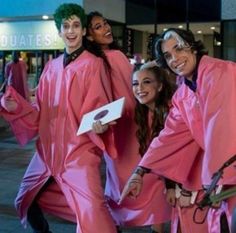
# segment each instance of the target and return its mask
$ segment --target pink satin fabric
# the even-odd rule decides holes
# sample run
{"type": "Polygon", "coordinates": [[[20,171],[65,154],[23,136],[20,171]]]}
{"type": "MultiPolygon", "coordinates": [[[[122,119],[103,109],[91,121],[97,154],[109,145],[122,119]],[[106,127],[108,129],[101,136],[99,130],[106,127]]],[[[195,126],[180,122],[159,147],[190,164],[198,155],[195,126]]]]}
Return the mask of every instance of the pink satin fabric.
{"type": "Polygon", "coordinates": [[[151,174],[145,176],[145,180],[142,192],[138,198],[134,200],[127,197],[121,205],[117,204],[120,198],[120,195],[128,179],[141,159],[138,150],[139,146],[136,137],[136,133],[137,127],[134,121],[134,110],[136,102],[132,92],[132,77],[133,67],[123,53],[117,50],[104,50],[111,67],[110,78],[112,94],[111,95],[115,99],[125,96],[125,106],[123,114],[121,118],[117,120],[117,124],[113,128],[115,143],[118,155],[116,159],[112,159],[108,154],[105,154],[107,169],[106,173],[107,177],[105,191],[112,215],[118,225],[129,226],[138,226],[162,223],[170,220],[171,212],[171,207],[166,201],[164,191],[165,187],[163,181],[158,176],[151,174]]]}
{"type": "MultiPolygon", "coordinates": [[[[178,204],[176,204],[176,208],[173,208],[172,215],[171,233],[177,233],[179,223],[181,228],[181,233],[206,233],[208,232],[208,228],[207,215],[208,209],[206,208],[202,210],[197,210],[196,220],[200,221],[204,219],[205,217],[205,221],[201,224],[194,222],[194,216],[197,206],[198,205],[194,204],[190,206],[185,208],[181,208],[178,204]]],[[[201,200],[202,195],[204,194],[203,191],[199,191],[196,201],[197,201],[201,200]]]]}
{"type": "MultiPolygon", "coordinates": [[[[149,149],[139,164],[140,165],[151,169],[154,173],[165,176],[169,178],[192,188],[189,184],[189,177],[193,176],[192,169],[195,168],[195,163],[199,158],[199,150],[202,150],[203,155],[203,159],[201,167],[201,184],[210,184],[212,175],[232,156],[236,153],[236,108],[234,108],[236,100],[236,63],[221,60],[213,58],[207,56],[203,56],[198,67],[197,88],[195,93],[183,83],[178,89],[175,94],[172,102],[173,106],[166,120],[165,129],[161,132],[160,136],[154,139],[149,149]]],[[[225,169],[224,174],[219,183],[223,184],[236,185],[236,171],[234,165],[225,169]]]]}

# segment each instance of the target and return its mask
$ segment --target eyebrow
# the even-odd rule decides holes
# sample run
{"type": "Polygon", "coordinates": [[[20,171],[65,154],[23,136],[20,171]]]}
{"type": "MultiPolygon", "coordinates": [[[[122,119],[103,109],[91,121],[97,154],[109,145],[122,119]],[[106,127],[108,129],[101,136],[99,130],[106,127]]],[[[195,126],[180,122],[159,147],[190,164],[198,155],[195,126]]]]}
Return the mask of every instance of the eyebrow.
{"type": "MultiPolygon", "coordinates": [[[[171,49],[176,49],[179,45],[177,42],[171,49]]],[[[169,51],[166,51],[161,53],[165,54],[164,55],[169,53],[169,51]]]]}

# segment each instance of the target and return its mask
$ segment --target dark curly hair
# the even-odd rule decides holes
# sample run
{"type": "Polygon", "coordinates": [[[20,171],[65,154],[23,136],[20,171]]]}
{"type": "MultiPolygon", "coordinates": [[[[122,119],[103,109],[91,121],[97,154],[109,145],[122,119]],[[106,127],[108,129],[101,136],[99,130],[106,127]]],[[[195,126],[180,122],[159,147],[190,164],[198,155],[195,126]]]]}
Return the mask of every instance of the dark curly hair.
{"type": "Polygon", "coordinates": [[[190,47],[192,51],[196,51],[197,53],[197,58],[199,61],[199,58],[208,53],[205,48],[204,44],[200,40],[196,41],[194,36],[192,32],[189,30],[180,29],[176,28],[170,28],[164,32],[158,37],[156,38],[155,47],[154,45],[156,58],[158,65],[159,65],[163,68],[167,68],[170,70],[167,64],[163,54],[161,46],[162,46],[162,42],[171,38],[175,38],[179,43],[190,47]]]}
{"type": "Polygon", "coordinates": [[[60,31],[61,25],[63,21],[63,20],[71,18],[71,16],[75,15],[76,16],[79,18],[80,18],[83,29],[84,28],[86,24],[86,15],[84,10],[80,5],[72,3],[64,3],[66,4],[61,4],[55,11],[54,15],[54,19],[56,26],[58,30],[59,31],[60,31]]]}
{"type": "Polygon", "coordinates": [[[143,65],[139,70],[134,71],[134,73],[138,72],[141,70],[146,70],[153,73],[158,83],[162,84],[162,89],[156,97],[155,104],[155,109],[152,124],[150,129],[147,123],[148,121],[148,116],[149,108],[144,104],[139,103],[136,99],[135,116],[135,121],[138,127],[136,134],[139,144],[139,152],[141,156],[145,153],[151,141],[154,137],[158,136],[160,132],[164,127],[165,119],[169,111],[170,105],[170,101],[176,89],[175,85],[169,81],[170,77],[167,71],[157,66],[158,65],[152,66],[147,66],[143,65]]]}
{"type": "MultiPolygon", "coordinates": [[[[92,25],[91,24],[94,17],[100,17],[104,18],[104,16],[100,13],[97,11],[91,11],[87,16],[87,22],[86,26],[87,30],[87,33],[83,40],[83,44],[86,49],[87,50],[95,55],[95,56],[100,57],[102,58],[109,69],[111,69],[111,65],[110,65],[104,52],[102,49],[101,45],[95,42],[96,41],[91,41],[86,38],[88,35],[89,37],[89,27],[90,29],[92,25]]],[[[117,45],[116,41],[113,41],[112,43],[108,45],[110,49],[114,49],[121,50],[119,46],[117,45]]]]}

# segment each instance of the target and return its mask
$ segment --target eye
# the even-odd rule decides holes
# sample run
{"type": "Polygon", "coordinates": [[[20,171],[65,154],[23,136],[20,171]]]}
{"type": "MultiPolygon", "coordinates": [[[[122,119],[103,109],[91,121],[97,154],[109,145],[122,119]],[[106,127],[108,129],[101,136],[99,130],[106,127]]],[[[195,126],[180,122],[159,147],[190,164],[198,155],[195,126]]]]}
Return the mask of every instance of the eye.
{"type": "Polygon", "coordinates": [[[169,53],[165,53],[164,56],[165,60],[170,60],[171,59],[171,55],[169,53]]]}
{"type": "Polygon", "coordinates": [[[108,25],[108,23],[105,19],[104,22],[104,26],[108,25]]]}
{"type": "Polygon", "coordinates": [[[103,26],[100,24],[96,24],[93,28],[92,26],[93,29],[98,30],[103,26]]]}
{"type": "Polygon", "coordinates": [[[65,31],[66,30],[70,27],[69,24],[63,24],[62,27],[65,31]]]}
{"type": "Polygon", "coordinates": [[[74,26],[74,28],[78,28],[82,25],[80,23],[76,23],[72,26],[74,26]]]}
{"type": "Polygon", "coordinates": [[[148,80],[144,80],[143,83],[144,84],[149,84],[153,82],[152,80],[146,79],[148,80]]]}
{"type": "Polygon", "coordinates": [[[135,81],[136,82],[132,82],[132,86],[134,87],[139,85],[139,83],[135,81]]]}

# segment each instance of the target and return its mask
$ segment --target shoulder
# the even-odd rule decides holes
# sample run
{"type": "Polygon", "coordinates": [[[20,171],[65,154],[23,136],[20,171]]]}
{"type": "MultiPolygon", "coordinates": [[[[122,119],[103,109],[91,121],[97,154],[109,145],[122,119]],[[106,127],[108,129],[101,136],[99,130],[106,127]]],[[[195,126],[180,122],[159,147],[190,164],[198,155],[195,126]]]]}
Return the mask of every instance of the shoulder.
{"type": "Polygon", "coordinates": [[[128,69],[133,70],[133,66],[130,62],[128,58],[124,53],[119,50],[107,50],[109,51],[105,51],[105,54],[109,62],[112,66],[114,69],[114,66],[117,67],[121,66],[122,67],[125,69],[128,69]]]}
{"type": "Polygon", "coordinates": [[[98,57],[86,50],[81,54],[81,55],[79,60],[83,60],[89,63],[99,63],[103,60],[102,59],[98,57]]]}
{"type": "Polygon", "coordinates": [[[216,58],[215,58],[205,55],[205,57],[204,55],[200,61],[199,65],[199,69],[202,69],[210,67],[219,67],[224,66],[224,67],[229,65],[236,66],[236,63],[232,61],[224,60],[216,58]]]}
{"type": "Polygon", "coordinates": [[[124,53],[119,50],[109,49],[111,50],[105,50],[105,53],[108,58],[121,58],[127,60],[128,60],[128,59],[124,53]]]}
{"type": "Polygon", "coordinates": [[[199,64],[198,71],[198,77],[212,76],[216,77],[217,76],[222,76],[222,77],[226,74],[231,74],[236,73],[236,63],[232,61],[224,60],[207,56],[203,56],[199,64]]]}

